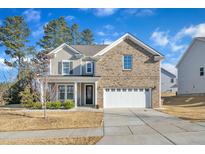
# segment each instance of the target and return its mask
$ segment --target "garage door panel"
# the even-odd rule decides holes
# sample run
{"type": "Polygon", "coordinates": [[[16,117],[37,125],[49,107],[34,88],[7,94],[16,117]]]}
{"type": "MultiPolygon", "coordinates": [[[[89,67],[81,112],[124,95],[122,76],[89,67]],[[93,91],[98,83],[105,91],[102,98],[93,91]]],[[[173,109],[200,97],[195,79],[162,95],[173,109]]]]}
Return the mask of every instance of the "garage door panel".
{"type": "Polygon", "coordinates": [[[143,89],[127,89],[123,88],[119,89],[114,88],[112,89],[105,89],[104,92],[104,104],[105,108],[110,108],[127,107],[139,107],[143,108],[147,107],[151,107],[150,91],[148,88],[147,90],[143,89]]]}

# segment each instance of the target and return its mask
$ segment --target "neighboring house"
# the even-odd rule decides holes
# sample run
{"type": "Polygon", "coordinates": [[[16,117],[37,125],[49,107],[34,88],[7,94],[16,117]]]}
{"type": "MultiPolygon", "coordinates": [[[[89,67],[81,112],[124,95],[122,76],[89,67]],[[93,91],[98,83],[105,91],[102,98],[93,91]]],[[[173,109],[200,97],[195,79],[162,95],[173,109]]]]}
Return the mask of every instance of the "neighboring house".
{"type": "Polygon", "coordinates": [[[177,80],[176,75],[175,75],[172,73],[163,68],[161,68],[161,92],[177,92],[177,80]]]}
{"type": "Polygon", "coordinates": [[[205,46],[205,38],[203,37],[196,37],[198,38],[194,38],[190,45],[180,60],[177,65],[178,71],[178,94],[204,94],[205,92],[205,46]]]}
{"type": "MultiPolygon", "coordinates": [[[[151,107],[155,108],[160,106],[160,67],[161,59],[163,59],[163,55],[162,55],[130,34],[127,33],[108,46],[104,45],[71,45],[63,44],[49,53],[49,55],[53,55],[53,57],[50,61],[50,73],[47,79],[49,85],[50,93],[53,94],[51,101],[60,100],[62,102],[67,99],[74,99],[76,107],[81,106],[94,106],[98,105],[100,108],[123,107],[151,107]]],[[[43,99],[43,80],[41,77],[41,95],[43,99]]]]}

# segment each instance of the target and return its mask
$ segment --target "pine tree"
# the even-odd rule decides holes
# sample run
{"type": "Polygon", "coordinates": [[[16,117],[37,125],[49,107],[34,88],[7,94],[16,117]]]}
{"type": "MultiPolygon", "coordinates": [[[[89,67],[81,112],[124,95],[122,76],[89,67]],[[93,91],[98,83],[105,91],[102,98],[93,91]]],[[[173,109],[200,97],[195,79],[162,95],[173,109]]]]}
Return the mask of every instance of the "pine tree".
{"type": "Polygon", "coordinates": [[[52,20],[47,24],[43,27],[44,31],[44,35],[42,39],[40,39],[40,40],[37,44],[45,50],[45,52],[47,52],[59,46],[63,43],[66,43],[71,44],[72,42],[72,38],[70,30],[70,28],[68,27],[64,17],[60,17],[60,18],[52,20]]]}
{"type": "Polygon", "coordinates": [[[81,35],[82,39],[82,44],[90,45],[93,44],[94,39],[93,36],[92,31],[89,29],[84,29],[86,30],[82,31],[81,35]]]}
{"type": "Polygon", "coordinates": [[[3,25],[1,26],[0,27],[0,42],[3,47],[4,47],[5,51],[5,52],[10,58],[9,60],[5,59],[5,64],[11,67],[14,67],[18,69],[18,79],[20,79],[22,74],[24,65],[24,61],[26,57],[33,49],[33,47],[28,46],[28,39],[30,32],[30,31],[27,24],[22,16],[11,16],[13,17],[8,17],[3,21],[3,25]]]}
{"type": "Polygon", "coordinates": [[[73,24],[71,27],[72,41],[73,39],[72,44],[74,45],[78,44],[76,45],[80,44],[81,39],[80,41],[81,37],[79,30],[79,25],[77,24],[73,24]]]}

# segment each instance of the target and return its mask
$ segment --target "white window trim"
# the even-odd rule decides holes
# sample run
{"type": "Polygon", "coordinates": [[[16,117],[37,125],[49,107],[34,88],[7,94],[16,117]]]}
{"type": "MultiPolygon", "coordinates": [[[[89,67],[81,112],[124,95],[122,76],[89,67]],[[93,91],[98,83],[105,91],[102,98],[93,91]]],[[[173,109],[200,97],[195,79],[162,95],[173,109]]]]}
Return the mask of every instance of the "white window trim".
{"type": "Polygon", "coordinates": [[[133,65],[132,67],[133,63],[132,65],[133,61],[133,57],[131,63],[131,69],[128,69],[124,68],[124,57],[127,56],[131,56],[132,58],[132,55],[126,54],[122,56],[122,61],[123,67],[122,65],[124,71],[125,70],[129,70],[127,71],[132,70],[133,65]]]}
{"type": "Polygon", "coordinates": [[[91,61],[86,61],[86,73],[88,74],[92,74],[93,72],[93,62],[91,61]],[[90,63],[91,63],[91,72],[88,72],[87,69],[87,64],[90,63]]]}
{"type": "MultiPolygon", "coordinates": [[[[74,88],[74,84],[57,84],[57,100],[61,100],[59,98],[59,86],[65,86],[65,92],[64,101],[67,100],[67,86],[73,86],[74,88]]],[[[73,101],[74,99],[76,94],[75,93],[75,89],[73,92],[73,101]]]]}
{"type": "Polygon", "coordinates": [[[70,62],[73,62],[70,60],[62,60],[62,75],[70,75],[70,62]],[[69,73],[67,74],[64,73],[63,64],[63,62],[69,62],[69,73]]]}

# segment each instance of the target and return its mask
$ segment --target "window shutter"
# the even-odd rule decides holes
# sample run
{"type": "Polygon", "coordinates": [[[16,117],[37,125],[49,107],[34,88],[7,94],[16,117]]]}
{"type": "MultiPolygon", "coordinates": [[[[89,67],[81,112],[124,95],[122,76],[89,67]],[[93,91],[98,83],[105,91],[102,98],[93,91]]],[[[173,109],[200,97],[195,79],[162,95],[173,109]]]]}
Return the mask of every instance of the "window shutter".
{"type": "Polygon", "coordinates": [[[58,74],[62,74],[62,62],[58,62],[58,74]]]}
{"type": "Polygon", "coordinates": [[[73,62],[70,62],[70,74],[73,74],[73,62]]]}

